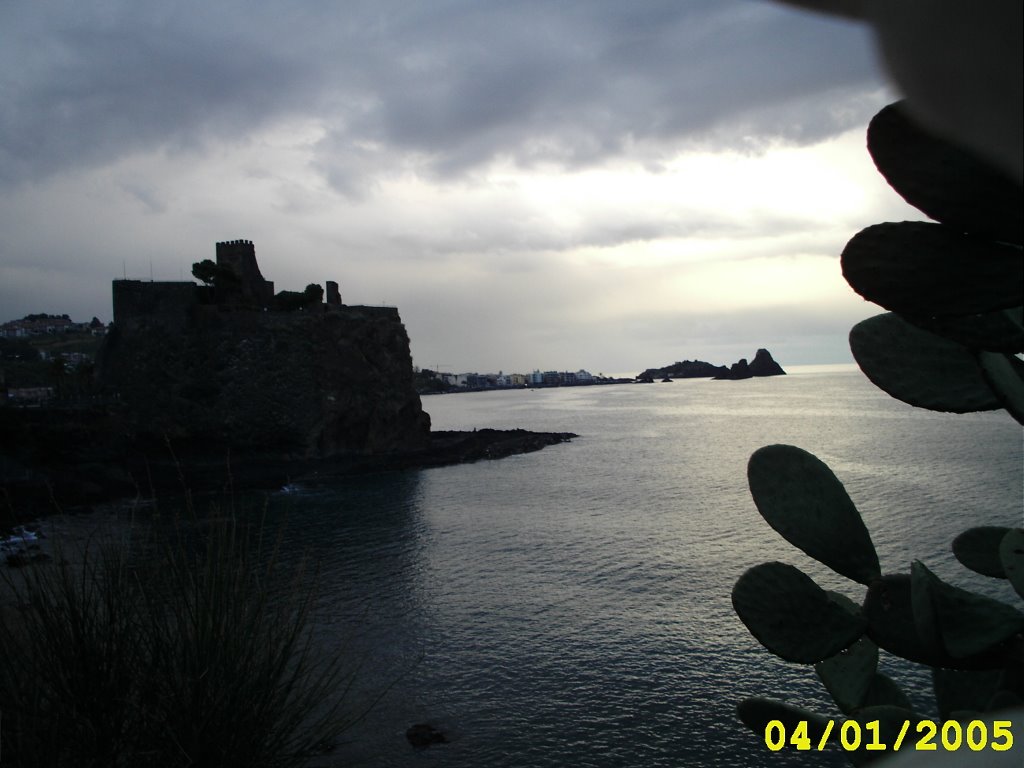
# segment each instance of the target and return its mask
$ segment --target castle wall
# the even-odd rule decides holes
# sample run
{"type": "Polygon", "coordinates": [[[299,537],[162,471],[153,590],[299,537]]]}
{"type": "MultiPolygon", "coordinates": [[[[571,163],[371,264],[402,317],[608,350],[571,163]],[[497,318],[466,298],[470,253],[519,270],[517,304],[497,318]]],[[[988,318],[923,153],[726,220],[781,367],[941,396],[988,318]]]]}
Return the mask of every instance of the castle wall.
{"type": "Polygon", "coordinates": [[[366,318],[385,318],[400,322],[398,309],[395,307],[379,306],[357,305],[352,305],[330,306],[329,304],[327,311],[333,314],[339,314],[343,317],[355,319],[366,318]]]}
{"type": "Polygon", "coordinates": [[[183,324],[198,302],[197,284],[190,282],[160,282],[133,280],[114,280],[112,287],[113,317],[115,324],[122,325],[141,317],[147,317],[176,325],[183,324]]]}
{"type": "Polygon", "coordinates": [[[430,440],[430,423],[413,385],[413,370],[408,336],[395,307],[329,307],[317,312],[232,311],[230,307],[199,306],[181,323],[167,321],[164,314],[139,315],[127,322],[116,322],[98,360],[99,381],[105,391],[115,392],[141,435],[158,443],[165,435],[204,451],[287,456],[291,458],[318,458],[422,449],[430,440]]]}

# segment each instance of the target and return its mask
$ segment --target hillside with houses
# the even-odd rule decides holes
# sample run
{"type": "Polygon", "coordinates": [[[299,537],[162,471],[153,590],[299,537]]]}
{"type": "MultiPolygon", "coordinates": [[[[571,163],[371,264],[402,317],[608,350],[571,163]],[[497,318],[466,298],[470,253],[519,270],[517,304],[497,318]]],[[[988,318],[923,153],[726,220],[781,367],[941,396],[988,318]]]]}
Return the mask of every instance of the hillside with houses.
{"type": "Polygon", "coordinates": [[[95,317],[86,322],[73,321],[67,314],[36,313],[0,324],[0,401],[23,405],[36,405],[61,397],[77,397],[92,393],[96,353],[108,328],[95,317]]]}

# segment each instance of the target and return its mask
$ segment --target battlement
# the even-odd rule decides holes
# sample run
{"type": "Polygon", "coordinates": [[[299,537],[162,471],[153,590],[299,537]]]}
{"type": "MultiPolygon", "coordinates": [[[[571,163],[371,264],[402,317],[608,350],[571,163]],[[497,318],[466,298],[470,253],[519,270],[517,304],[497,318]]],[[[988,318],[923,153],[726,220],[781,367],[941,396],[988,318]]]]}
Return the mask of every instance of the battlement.
{"type": "Polygon", "coordinates": [[[249,258],[255,261],[255,253],[253,241],[242,239],[236,240],[216,242],[216,254],[218,263],[224,258],[230,260],[249,258]]]}
{"type": "Polygon", "coordinates": [[[273,303],[274,291],[274,282],[264,280],[256,260],[254,245],[250,240],[240,239],[216,243],[216,262],[219,266],[228,268],[240,278],[241,295],[248,301],[259,306],[268,306],[273,303]]]}

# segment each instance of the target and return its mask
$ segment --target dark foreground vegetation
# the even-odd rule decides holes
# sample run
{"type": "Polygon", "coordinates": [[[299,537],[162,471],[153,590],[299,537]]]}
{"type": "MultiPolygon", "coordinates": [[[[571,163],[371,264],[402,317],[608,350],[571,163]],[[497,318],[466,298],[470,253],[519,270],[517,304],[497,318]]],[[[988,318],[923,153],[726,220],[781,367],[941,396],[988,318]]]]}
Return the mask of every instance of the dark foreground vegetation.
{"type": "Polygon", "coordinates": [[[94,539],[80,548],[55,546],[53,559],[18,569],[4,568],[0,580],[0,758],[4,767],[75,766],[245,766],[298,766],[327,750],[359,714],[346,708],[345,694],[353,678],[353,667],[341,648],[326,651],[315,642],[312,611],[316,579],[307,567],[287,567],[277,560],[276,544],[264,540],[264,530],[214,513],[205,521],[153,522],[143,534],[135,527],[129,536],[94,539]]]}

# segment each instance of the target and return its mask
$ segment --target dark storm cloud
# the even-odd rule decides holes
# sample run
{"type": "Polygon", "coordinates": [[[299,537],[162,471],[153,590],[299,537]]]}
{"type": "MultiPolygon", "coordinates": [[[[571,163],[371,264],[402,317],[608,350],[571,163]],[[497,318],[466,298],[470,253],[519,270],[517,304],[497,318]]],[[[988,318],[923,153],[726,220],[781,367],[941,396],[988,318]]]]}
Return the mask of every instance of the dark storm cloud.
{"type": "Polygon", "coordinates": [[[3,100],[0,113],[3,134],[0,173],[5,180],[34,178],[66,169],[103,163],[123,155],[160,146],[183,147],[199,145],[208,133],[238,136],[279,112],[288,102],[277,95],[297,78],[297,64],[260,47],[258,40],[205,32],[157,14],[144,17],[138,12],[113,15],[57,12],[51,4],[39,4],[50,11],[44,24],[34,20],[25,31],[6,25],[3,60],[9,74],[3,77],[3,100]]]}
{"type": "Polygon", "coordinates": [[[857,92],[877,87],[863,30],[755,2],[518,2],[410,2],[326,3],[6,3],[0,9],[0,175],[7,184],[106,163],[133,152],[202,150],[214,142],[244,141],[255,129],[289,118],[315,118],[326,128],[315,165],[340,192],[363,194],[376,175],[414,157],[417,171],[443,177],[460,175],[494,159],[578,167],[626,154],[640,161],[682,141],[732,142],[741,147],[746,136],[767,134],[806,143],[864,121],[868,113],[827,103],[855,104],[857,92]],[[795,109],[795,104],[821,99],[819,110],[795,109]]]}
{"type": "Polygon", "coordinates": [[[378,108],[365,114],[355,133],[381,138],[386,144],[425,154],[436,172],[452,174],[502,154],[522,163],[552,161],[568,166],[592,163],[637,147],[700,137],[739,115],[757,133],[756,110],[770,106],[770,129],[785,138],[811,142],[850,125],[864,115],[839,115],[825,107],[796,119],[794,110],[784,118],[787,101],[826,94],[870,81],[873,73],[863,54],[866,43],[861,30],[798,16],[760,3],[621,4],[458,6],[459,13],[434,17],[421,27],[400,29],[391,40],[406,54],[384,63],[378,81],[385,95],[378,108]]]}

